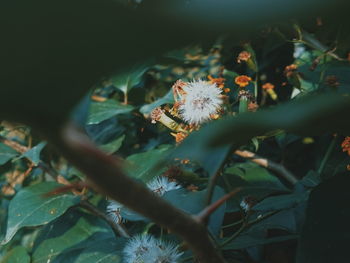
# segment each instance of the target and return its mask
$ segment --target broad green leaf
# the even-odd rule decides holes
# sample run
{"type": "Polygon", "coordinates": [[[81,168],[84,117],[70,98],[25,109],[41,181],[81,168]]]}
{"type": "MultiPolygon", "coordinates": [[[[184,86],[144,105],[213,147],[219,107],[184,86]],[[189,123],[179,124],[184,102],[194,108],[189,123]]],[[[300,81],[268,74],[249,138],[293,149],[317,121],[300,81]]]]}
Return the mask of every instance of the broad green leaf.
{"type": "MultiPolygon", "coordinates": [[[[107,251],[102,249],[99,245],[104,245],[111,252],[111,246],[115,245],[115,251],[122,248],[121,244],[117,245],[112,239],[107,243],[107,239],[115,238],[113,232],[106,222],[95,216],[77,210],[73,210],[47,225],[42,230],[36,241],[32,258],[32,263],[46,263],[49,261],[53,263],[65,262],[69,263],[78,262],[77,259],[84,256],[82,254],[84,250],[92,256],[90,253],[96,248],[99,247],[101,254],[100,254],[95,251],[96,256],[104,254],[107,251]]],[[[100,262],[97,260],[95,261],[86,261],[89,262],[100,262]]]]}
{"type": "Polygon", "coordinates": [[[29,150],[21,155],[19,158],[23,158],[23,157],[28,159],[34,163],[37,166],[40,161],[40,154],[43,148],[46,146],[47,142],[42,142],[40,143],[29,150]]]}
{"type": "Polygon", "coordinates": [[[143,114],[149,114],[153,111],[152,110],[164,104],[172,104],[174,101],[173,93],[171,89],[166,95],[150,104],[143,105],[140,109],[140,112],[143,114]]]}
{"type": "Polygon", "coordinates": [[[305,192],[301,193],[297,193],[284,195],[268,197],[251,208],[255,211],[271,211],[290,208],[297,206],[298,204],[302,202],[306,202],[309,194],[308,192],[305,192]]]}
{"type": "Polygon", "coordinates": [[[97,124],[105,120],[120,114],[128,113],[134,109],[134,107],[130,105],[124,105],[114,100],[106,100],[108,101],[100,102],[95,102],[91,103],[90,110],[90,115],[89,113],[87,124],[97,124]]]}
{"type": "Polygon", "coordinates": [[[124,94],[126,94],[135,86],[140,83],[145,72],[154,64],[152,60],[147,62],[133,65],[133,66],[126,68],[121,72],[118,74],[114,75],[111,79],[112,84],[117,88],[121,90],[124,94]]]}
{"type": "Polygon", "coordinates": [[[24,188],[19,192],[15,196],[10,202],[9,207],[7,229],[5,238],[1,244],[5,244],[10,241],[19,229],[23,227],[30,227],[43,225],[48,223],[63,214],[69,207],[73,206],[79,202],[79,197],[69,194],[55,195],[47,197],[44,195],[62,185],[52,182],[44,182],[46,183],[41,183],[24,188]]]}
{"type": "Polygon", "coordinates": [[[99,146],[99,148],[103,150],[105,152],[109,154],[111,154],[119,150],[119,149],[122,145],[123,142],[125,138],[125,135],[123,135],[118,138],[106,144],[99,146]]]}
{"type": "Polygon", "coordinates": [[[5,255],[1,260],[0,262],[3,263],[30,263],[31,260],[26,249],[25,248],[21,246],[16,246],[18,247],[15,247],[5,254],[5,255]]]}
{"type": "Polygon", "coordinates": [[[160,168],[155,166],[159,161],[163,159],[168,154],[170,150],[170,146],[163,145],[163,147],[152,150],[145,152],[131,155],[126,158],[128,164],[126,168],[128,174],[132,177],[146,182],[155,177],[159,175],[163,172],[165,168],[160,168]]]}
{"type": "Polygon", "coordinates": [[[227,191],[231,191],[236,188],[240,187],[241,191],[227,202],[227,211],[233,212],[234,211],[239,211],[239,205],[243,198],[249,196],[259,199],[274,193],[282,193],[280,192],[288,193],[289,191],[277,178],[268,172],[265,168],[261,167],[254,163],[246,162],[247,163],[238,164],[227,169],[224,172],[221,179],[220,185],[224,185],[227,191]]]}
{"type": "Polygon", "coordinates": [[[4,164],[16,156],[18,156],[18,153],[14,150],[8,146],[0,142],[0,165],[2,165],[4,164]]]}
{"type": "MultiPolygon", "coordinates": [[[[167,192],[163,196],[164,199],[168,201],[173,205],[182,210],[193,215],[197,214],[203,210],[206,206],[207,190],[205,190],[194,192],[190,192],[183,189],[179,189],[167,192]]],[[[210,229],[214,235],[218,235],[221,228],[226,207],[226,203],[222,204],[210,217],[209,223],[208,225],[210,229]]],[[[225,193],[223,189],[217,186],[215,186],[213,194],[212,203],[216,201],[225,195],[225,193]]]]}

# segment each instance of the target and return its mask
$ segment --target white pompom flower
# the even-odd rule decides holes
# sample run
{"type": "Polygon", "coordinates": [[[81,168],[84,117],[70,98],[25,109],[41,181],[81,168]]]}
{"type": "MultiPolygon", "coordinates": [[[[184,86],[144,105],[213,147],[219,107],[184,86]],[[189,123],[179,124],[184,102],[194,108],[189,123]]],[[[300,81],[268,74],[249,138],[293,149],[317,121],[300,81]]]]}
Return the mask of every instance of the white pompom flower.
{"type": "Polygon", "coordinates": [[[108,203],[106,210],[108,217],[112,219],[115,223],[119,224],[123,222],[124,220],[121,215],[121,210],[123,207],[123,205],[113,200],[109,200],[108,203]]]}
{"type": "Polygon", "coordinates": [[[189,124],[198,125],[203,123],[211,119],[211,115],[217,114],[218,110],[220,109],[223,102],[221,96],[222,90],[216,85],[203,80],[199,80],[190,82],[182,88],[185,94],[184,98],[179,107],[179,113],[183,120],[189,124]]]}
{"type": "Polygon", "coordinates": [[[157,239],[150,235],[146,234],[147,235],[137,235],[130,239],[128,241],[123,251],[125,262],[132,263],[177,263],[179,259],[183,253],[179,252],[176,245],[170,242],[165,242],[157,239]]]}
{"type": "MultiPolygon", "coordinates": [[[[167,177],[162,176],[158,176],[153,179],[149,182],[147,183],[147,187],[153,192],[159,195],[160,196],[164,195],[166,192],[177,189],[181,188],[182,187],[175,182],[170,181],[167,177]]],[[[107,214],[115,223],[120,224],[124,222],[125,222],[125,220],[121,215],[121,210],[125,207],[121,204],[113,200],[109,200],[106,209],[107,214]]]]}
{"type": "Polygon", "coordinates": [[[171,182],[167,177],[161,176],[157,176],[159,177],[156,177],[149,182],[148,181],[147,186],[151,191],[156,193],[161,196],[165,193],[169,191],[181,188],[182,187],[175,182],[171,182]]]}

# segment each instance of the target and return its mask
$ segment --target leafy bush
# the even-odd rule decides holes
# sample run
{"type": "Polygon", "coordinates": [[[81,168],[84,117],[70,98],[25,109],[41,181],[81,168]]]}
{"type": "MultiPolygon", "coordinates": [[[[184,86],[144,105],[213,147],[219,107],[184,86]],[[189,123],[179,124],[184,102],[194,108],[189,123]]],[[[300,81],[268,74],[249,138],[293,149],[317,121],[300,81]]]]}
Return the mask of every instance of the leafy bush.
{"type": "Polygon", "coordinates": [[[253,1],[249,3],[238,1],[218,4],[210,1],[106,1],[62,1],[53,3],[15,0],[0,6],[4,39],[1,46],[0,130],[0,176],[1,190],[0,211],[0,263],[83,262],[269,262],[349,262],[346,245],[349,241],[349,227],[350,211],[347,207],[350,163],[350,126],[347,120],[350,113],[350,56],[346,9],[348,5],[338,1],[253,1]]]}

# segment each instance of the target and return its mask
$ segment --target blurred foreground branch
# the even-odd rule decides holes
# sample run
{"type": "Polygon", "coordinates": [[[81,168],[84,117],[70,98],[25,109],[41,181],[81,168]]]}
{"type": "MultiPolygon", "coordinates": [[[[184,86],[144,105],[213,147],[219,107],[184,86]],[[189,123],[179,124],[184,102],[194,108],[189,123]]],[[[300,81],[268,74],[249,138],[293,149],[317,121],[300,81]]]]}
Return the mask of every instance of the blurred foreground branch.
{"type": "Polygon", "coordinates": [[[148,189],[131,178],[122,173],[120,163],[113,157],[107,155],[94,146],[86,135],[78,130],[73,124],[67,124],[60,133],[53,134],[51,133],[47,134],[55,145],[65,158],[79,169],[86,174],[87,178],[93,183],[96,189],[137,212],[145,216],[183,238],[188,244],[195,254],[201,263],[224,263],[225,261],[218,251],[209,237],[206,227],[197,221],[191,216],[174,207],[148,190],[148,189]]]}

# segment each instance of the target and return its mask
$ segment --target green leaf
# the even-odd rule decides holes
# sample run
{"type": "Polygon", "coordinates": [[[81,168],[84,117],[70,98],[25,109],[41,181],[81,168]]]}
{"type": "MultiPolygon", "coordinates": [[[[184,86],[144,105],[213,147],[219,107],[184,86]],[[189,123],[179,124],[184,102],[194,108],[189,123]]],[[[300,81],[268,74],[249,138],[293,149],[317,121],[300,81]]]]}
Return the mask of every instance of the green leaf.
{"type": "Polygon", "coordinates": [[[258,204],[254,205],[252,209],[255,211],[271,211],[290,208],[294,207],[303,202],[306,202],[308,198],[309,193],[308,192],[305,192],[301,193],[297,193],[285,195],[275,196],[269,197],[258,203],[258,204]]]}
{"type": "Polygon", "coordinates": [[[46,197],[44,195],[62,185],[52,182],[46,182],[27,187],[18,192],[12,200],[9,205],[8,219],[6,235],[1,244],[5,244],[10,241],[19,229],[23,227],[30,227],[43,225],[48,223],[61,215],[70,207],[78,203],[80,198],[70,194],[55,195],[46,197]]]}
{"type": "MultiPolygon", "coordinates": [[[[125,241],[124,239],[116,241],[115,237],[103,240],[99,240],[95,242],[86,248],[82,251],[74,262],[75,263],[118,263],[122,262],[122,250],[124,246],[125,241]]],[[[67,260],[72,257],[70,255],[67,260]]],[[[62,262],[67,262],[66,260],[62,262]]]]}
{"type": "Polygon", "coordinates": [[[11,249],[8,253],[7,252],[3,258],[2,257],[1,263],[30,263],[30,257],[27,252],[27,251],[24,247],[20,246],[18,246],[11,249]]]}
{"type": "Polygon", "coordinates": [[[135,86],[140,83],[145,72],[154,64],[153,61],[149,61],[142,63],[138,64],[134,64],[133,66],[123,69],[123,72],[120,73],[115,75],[111,78],[111,81],[114,86],[120,90],[125,94],[126,94],[135,86]]]}
{"type": "Polygon", "coordinates": [[[130,105],[124,105],[114,100],[106,100],[108,101],[100,102],[95,102],[91,103],[90,112],[88,119],[87,124],[97,124],[105,120],[120,114],[128,113],[134,109],[134,107],[130,105]]]}
{"type": "Polygon", "coordinates": [[[173,93],[171,89],[166,95],[150,104],[143,105],[140,109],[140,112],[143,114],[149,114],[153,111],[152,110],[164,104],[172,104],[174,101],[173,93]]]}
{"type": "Polygon", "coordinates": [[[162,147],[142,153],[134,154],[127,157],[126,159],[129,165],[126,167],[128,175],[132,177],[140,180],[146,182],[164,172],[165,168],[160,168],[155,166],[159,161],[163,159],[168,154],[170,150],[170,146],[166,145],[162,147]]]}
{"type": "MultiPolygon", "coordinates": [[[[261,245],[274,243],[281,242],[289,240],[297,239],[299,235],[290,235],[278,237],[267,238],[263,237],[259,237],[242,234],[224,247],[223,248],[224,250],[241,249],[257,246],[261,245]]],[[[225,239],[222,240],[225,241],[225,239]]]]}
{"type": "Polygon", "coordinates": [[[220,184],[223,185],[227,188],[227,191],[231,191],[237,187],[241,187],[242,189],[239,193],[232,198],[228,200],[227,204],[227,211],[232,212],[240,210],[239,205],[243,198],[247,196],[251,196],[259,199],[274,193],[286,192],[288,193],[289,191],[277,178],[268,172],[268,170],[253,163],[248,162],[233,166],[225,170],[222,176],[222,180],[220,184]]]}
{"type": "Polygon", "coordinates": [[[116,254],[112,253],[110,257],[105,253],[111,252],[111,247],[114,247],[115,252],[122,247],[119,242],[117,246],[113,232],[106,222],[95,216],[77,210],[73,210],[47,225],[42,230],[35,243],[33,256],[32,257],[32,263],[47,263],[48,261],[57,263],[62,262],[72,263],[75,262],[82,262],[77,259],[85,258],[84,254],[90,254],[93,258],[89,261],[85,262],[99,262],[98,260],[92,261],[95,257],[102,256],[99,258],[103,261],[103,257],[112,258],[117,259],[116,254]],[[93,250],[96,255],[92,256],[91,254],[93,250]],[[105,246],[106,250],[105,250],[100,246],[105,246]]]}
{"type": "Polygon", "coordinates": [[[2,165],[4,164],[13,158],[18,155],[18,153],[10,147],[0,142],[0,165],[2,165]]]}
{"type": "MultiPolygon", "coordinates": [[[[166,192],[163,196],[163,198],[171,203],[171,204],[184,211],[191,214],[197,214],[203,210],[206,207],[207,191],[206,189],[201,191],[194,192],[190,192],[184,189],[178,189],[172,191],[166,192]]],[[[218,235],[221,228],[226,207],[226,203],[222,204],[210,217],[209,223],[208,225],[213,234],[218,235]]],[[[225,195],[225,193],[223,189],[217,186],[215,186],[213,194],[212,203],[213,203],[225,195]]]]}
{"type": "Polygon", "coordinates": [[[125,138],[125,135],[122,135],[116,139],[106,144],[99,146],[100,149],[109,154],[113,154],[114,152],[118,151],[120,147],[121,147],[123,142],[125,138]]]}
{"type": "Polygon", "coordinates": [[[40,154],[43,148],[46,146],[47,142],[42,142],[40,143],[26,152],[22,154],[19,158],[26,158],[33,162],[36,166],[39,164],[40,160],[40,154]]]}

